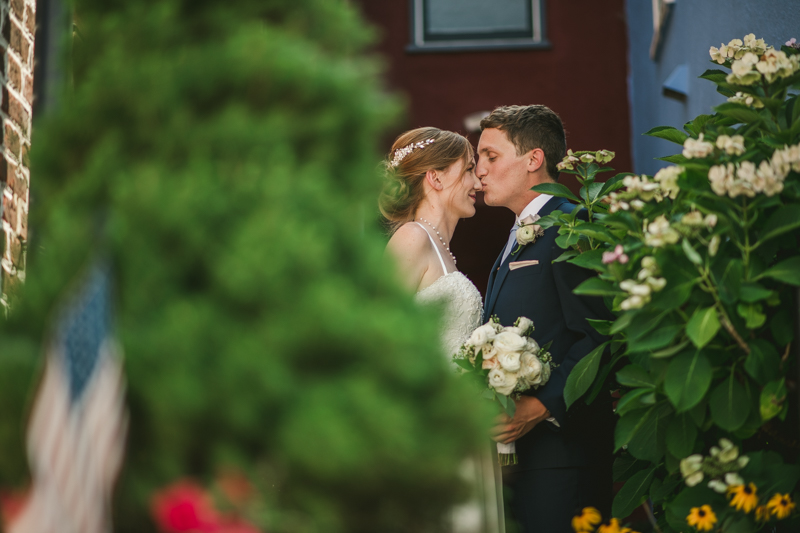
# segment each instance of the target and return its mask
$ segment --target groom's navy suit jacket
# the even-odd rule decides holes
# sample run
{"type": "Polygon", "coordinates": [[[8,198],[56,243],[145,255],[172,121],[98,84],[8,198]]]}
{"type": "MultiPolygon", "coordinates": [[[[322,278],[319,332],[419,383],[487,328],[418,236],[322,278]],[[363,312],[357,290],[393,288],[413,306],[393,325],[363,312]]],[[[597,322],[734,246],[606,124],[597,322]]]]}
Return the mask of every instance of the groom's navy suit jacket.
{"type": "MultiPolygon", "coordinates": [[[[606,340],[588,323],[586,319],[613,319],[601,298],[574,295],[572,290],[594,273],[567,262],[552,262],[565,251],[555,243],[559,228],[551,227],[541,236],[501,262],[502,252],[495,263],[489,279],[484,310],[484,321],[496,314],[504,326],[512,325],[518,317],[525,316],[533,321],[535,329],[533,336],[540,345],[553,341],[549,350],[556,365],[548,382],[541,388],[524,393],[537,397],[557,420],[560,428],[545,420],[517,441],[518,471],[546,468],[584,467],[611,459],[611,451],[606,444],[613,426],[609,401],[600,400],[589,406],[579,399],[567,412],[563,394],[566,381],[571,370],[581,359],[606,340]],[[538,264],[509,269],[510,262],[538,260],[538,264]]],[[[540,209],[539,216],[545,216],[556,210],[569,213],[576,207],[568,201],[554,196],[540,209]]]]}

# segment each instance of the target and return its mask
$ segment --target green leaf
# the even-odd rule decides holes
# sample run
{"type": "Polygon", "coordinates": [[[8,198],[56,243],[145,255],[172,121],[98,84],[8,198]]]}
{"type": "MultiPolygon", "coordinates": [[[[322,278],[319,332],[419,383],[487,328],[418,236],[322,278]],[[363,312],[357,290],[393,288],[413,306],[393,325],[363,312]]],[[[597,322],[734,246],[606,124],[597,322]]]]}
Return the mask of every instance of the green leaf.
{"type": "MultiPolygon", "coordinates": [[[[740,297],[743,301],[752,303],[769,298],[774,292],[765,288],[761,285],[757,283],[742,283],[740,290],[740,297]]],[[[798,280],[800,280],[800,276],[798,276],[798,280]]],[[[800,257],[796,258],[800,259],[800,257]]]]}
{"type": "Polygon", "coordinates": [[[780,356],[774,346],[769,342],[763,339],[756,339],[749,344],[751,350],[745,361],[744,367],[746,372],[760,385],[764,385],[770,381],[777,379],[780,373],[780,356]]]}
{"type": "Polygon", "coordinates": [[[789,284],[796,286],[800,286],[800,256],[795,256],[780,262],[774,266],[766,270],[760,277],[768,277],[789,284]]]}
{"type": "Polygon", "coordinates": [[[745,105],[736,103],[724,103],[714,108],[717,113],[734,119],[741,123],[756,123],[761,122],[762,118],[758,112],[745,105]]]}
{"type": "Polygon", "coordinates": [[[625,386],[632,387],[647,387],[652,388],[654,384],[647,371],[635,364],[629,364],[616,373],[618,383],[625,386]]]}
{"type": "Polygon", "coordinates": [[[602,335],[610,335],[610,328],[613,323],[612,321],[604,320],[590,319],[586,318],[587,322],[597,331],[602,335]]]}
{"type": "Polygon", "coordinates": [[[637,424],[637,430],[632,433],[628,445],[628,451],[633,455],[638,458],[656,463],[661,459],[665,450],[665,435],[667,426],[673,410],[667,402],[663,402],[654,406],[642,417],[641,424],[637,424]]]}
{"type": "Polygon", "coordinates": [[[763,242],[769,239],[773,238],[800,227],[800,205],[796,204],[789,204],[777,210],[767,221],[763,229],[759,240],[763,242]]]}
{"type": "Polygon", "coordinates": [[[667,429],[666,442],[667,448],[675,457],[684,458],[691,455],[698,432],[695,424],[688,412],[674,416],[667,429]]]}
{"type": "Polygon", "coordinates": [[[720,324],[715,307],[714,306],[704,309],[697,309],[685,327],[687,335],[698,348],[702,348],[711,341],[720,329],[720,324]]]}
{"type": "Polygon", "coordinates": [[[623,181],[626,176],[636,175],[628,172],[618,174],[613,177],[608,179],[604,184],[604,186],[599,195],[601,197],[606,195],[623,187],[624,185],[623,181]]]}
{"type": "Polygon", "coordinates": [[[560,256],[556,258],[553,262],[561,262],[566,261],[580,254],[578,250],[571,249],[563,252],[560,256]]]}
{"type": "Polygon", "coordinates": [[[668,358],[684,350],[689,344],[691,340],[685,339],[680,343],[651,353],[649,357],[656,358],[668,358]]]}
{"type": "Polygon", "coordinates": [[[624,484],[615,497],[612,506],[612,515],[619,517],[626,517],[631,514],[634,510],[646,500],[649,488],[653,481],[656,469],[654,467],[636,473],[624,484]]]}
{"type": "Polygon", "coordinates": [[[696,265],[701,265],[703,261],[701,257],[691,246],[688,241],[688,239],[684,238],[681,244],[684,253],[689,260],[696,265]]]}
{"type": "Polygon", "coordinates": [[[760,396],[760,411],[761,417],[764,422],[776,416],[782,411],[784,402],[786,401],[787,390],[785,386],[785,381],[782,377],[782,379],[768,383],[763,389],[760,396]]]}
{"type": "Polygon", "coordinates": [[[660,349],[668,345],[683,328],[683,324],[676,324],[659,328],[648,334],[633,339],[629,339],[628,348],[628,353],[647,352],[660,349]]]}
{"type": "Polygon", "coordinates": [[[698,77],[704,79],[711,81],[715,83],[721,83],[726,82],[727,72],[717,69],[707,69],[703,74],[698,77]]]}
{"type": "Polygon", "coordinates": [[[725,304],[731,304],[738,300],[742,281],[744,273],[742,262],[738,258],[727,263],[718,283],[720,298],[725,304]]]}
{"type": "Polygon", "coordinates": [[[621,291],[609,283],[597,277],[590,277],[573,290],[575,295],[596,296],[615,296],[622,293],[621,291]]]}
{"type": "Polygon", "coordinates": [[[656,159],[668,162],[679,165],[685,164],[689,160],[681,154],[675,154],[669,156],[657,158],[656,159]]]}
{"type": "Polygon", "coordinates": [[[610,343],[606,342],[597,347],[579,361],[572,370],[567,379],[564,389],[564,398],[567,408],[568,408],[589,389],[597,373],[604,349],[610,343]]]}
{"type": "Polygon", "coordinates": [[[710,386],[713,375],[711,364],[703,353],[698,350],[690,353],[684,353],[678,356],[669,363],[664,384],[665,392],[672,404],[679,413],[691,409],[701,401],[710,386]]]}
{"type": "Polygon", "coordinates": [[[454,359],[455,363],[460,367],[466,370],[470,371],[474,371],[475,368],[474,365],[467,360],[465,359],[454,359]]]}
{"type": "Polygon", "coordinates": [[[594,182],[589,185],[588,190],[588,200],[590,203],[594,203],[603,189],[605,184],[602,182],[594,182]]]}
{"type": "Polygon", "coordinates": [[[631,323],[637,312],[625,312],[616,319],[612,325],[610,329],[609,333],[613,335],[627,328],[631,323]]]}
{"type": "Polygon", "coordinates": [[[749,329],[756,329],[762,326],[766,320],[766,316],[763,312],[763,307],[759,304],[753,304],[744,303],[737,305],[737,314],[746,320],[745,326],[749,329]]]}
{"type": "Polygon", "coordinates": [[[730,376],[716,387],[712,392],[709,399],[709,404],[713,420],[715,424],[726,431],[733,432],[739,429],[744,423],[748,416],[750,408],[748,396],[745,390],[733,376],[730,376]]]}
{"type": "Polygon", "coordinates": [[[612,478],[614,482],[626,481],[628,479],[637,472],[642,470],[647,466],[646,462],[639,460],[628,454],[619,454],[614,461],[612,469],[612,478]]]}
{"type": "Polygon", "coordinates": [[[634,389],[626,393],[617,403],[615,411],[618,416],[624,416],[627,412],[647,406],[639,401],[642,396],[653,393],[651,388],[640,388],[638,389],[634,389]]]}
{"type": "Polygon", "coordinates": [[[557,183],[543,183],[533,187],[531,190],[541,193],[548,194],[553,196],[567,198],[577,203],[582,203],[580,199],[573,193],[565,185],[557,183]]]}
{"type": "Polygon", "coordinates": [[[673,127],[665,126],[660,126],[651,129],[642,135],[645,135],[655,137],[667,140],[676,144],[683,145],[684,141],[688,138],[688,135],[673,127]]]}
{"type": "Polygon", "coordinates": [[[682,476],[676,475],[672,475],[665,479],[661,485],[656,488],[655,482],[651,485],[650,498],[656,503],[660,502],[672,494],[676,488],[684,483],[682,476]]]}
{"type": "Polygon", "coordinates": [[[604,225],[593,223],[583,223],[576,226],[574,230],[577,232],[590,238],[604,242],[616,242],[616,239],[604,225]]]}
{"type": "Polygon", "coordinates": [[[568,261],[580,267],[595,270],[603,270],[602,256],[603,252],[602,250],[590,250],[579,254],[568,261]]]}

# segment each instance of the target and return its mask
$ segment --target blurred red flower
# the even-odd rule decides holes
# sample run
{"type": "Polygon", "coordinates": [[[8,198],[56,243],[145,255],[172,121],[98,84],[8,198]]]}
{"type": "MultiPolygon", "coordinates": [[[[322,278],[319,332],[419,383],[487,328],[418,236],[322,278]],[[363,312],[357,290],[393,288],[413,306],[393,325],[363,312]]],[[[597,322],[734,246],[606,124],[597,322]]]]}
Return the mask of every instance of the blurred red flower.
{"type": "Polygon", "coordinates": [[[160,530],[166,533],[200,532],[216,533],[221,531],[221,519],[214,507],[210,497],[199,485],[187,480],[181,480],[156,493],[153,497],[151,503],[152,514],[160,530]]]}
{"type": "Polygon", "coordinates": [[[181,480],[165,488],[154,495],[151,502],[151,510],[155,521],[162,533],[262,533],[256,527],[240,519],[233,519],[223,516],[215,509],[211,496],[200,486],[189,480],[181,480]]]}

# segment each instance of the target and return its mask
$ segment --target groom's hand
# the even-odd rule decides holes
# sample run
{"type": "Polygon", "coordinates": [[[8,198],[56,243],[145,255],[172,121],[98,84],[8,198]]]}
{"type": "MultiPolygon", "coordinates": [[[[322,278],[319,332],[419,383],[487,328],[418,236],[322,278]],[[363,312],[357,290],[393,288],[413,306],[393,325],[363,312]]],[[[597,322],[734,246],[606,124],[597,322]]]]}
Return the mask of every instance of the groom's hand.
{"type": "Polygon", "coordinates": [[[536,397],[530,396],[521,396],[519,400],[515,400],[516,406],[514,417],[510,418],[504,413],[497,417],[496,421],[497,423],[491,431],[492,437],[496,442],[505,443],[510,443],[517,440],[533,429],[538,423],[550,417],[550,412],[536,397]]]}

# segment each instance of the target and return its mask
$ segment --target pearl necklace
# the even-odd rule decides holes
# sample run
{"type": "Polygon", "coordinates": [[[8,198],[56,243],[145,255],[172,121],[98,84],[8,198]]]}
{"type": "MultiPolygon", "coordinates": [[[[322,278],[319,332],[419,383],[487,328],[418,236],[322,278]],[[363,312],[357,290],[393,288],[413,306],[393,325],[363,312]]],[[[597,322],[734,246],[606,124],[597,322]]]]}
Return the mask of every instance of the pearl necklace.
{"type": "Polygon", "coordinates": [[[449,246],[444,241],[436,227],[431,224],[430,222],[425,219],[420,217],[419,220],[425,223],[433,229],[441,242],[443,247],[444,247],[452,259],[454,264],[457,264],[457,260],[450,250],[449,246]]]}

